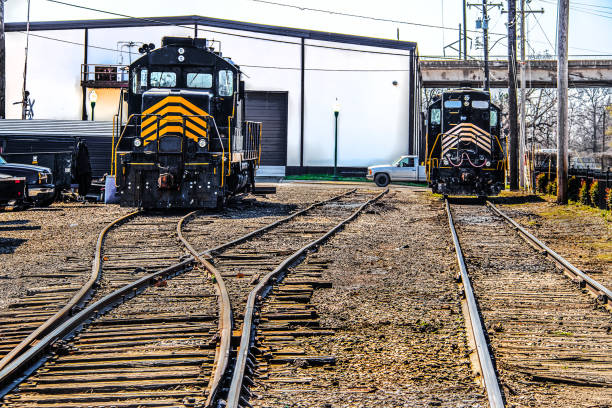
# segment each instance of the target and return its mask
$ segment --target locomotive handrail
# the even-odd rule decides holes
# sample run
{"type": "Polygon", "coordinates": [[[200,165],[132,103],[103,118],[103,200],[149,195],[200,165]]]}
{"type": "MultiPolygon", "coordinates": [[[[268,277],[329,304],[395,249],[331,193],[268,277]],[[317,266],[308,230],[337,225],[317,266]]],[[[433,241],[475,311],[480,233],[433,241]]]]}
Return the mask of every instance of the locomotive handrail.
{"type": "Polygon", "coordinates": [[[116,178],[117,174],[116,168],[117,166],[116,153],[119,145],[131,120],[137,114],[133,114],[129,116],[116,144],[113,149],[114,167],[114,172],[111,174],[115,176],[115,186],[118,187],[116,178]]]}
{"type": "MultiPolygon", "coordinates": [[[[429,157],[429,158],[427,161],[430,165],[432,161],[432,158],[433,152],[438,140],[443,133],[438,133],[435,140],[430,152],[429,157]]],[[[430,166],[429,164],[428,168],[427,181],[429,182],[431,178],[431,164],[430,166]]]]}
{"type": "MultiPolygon", "coordinates": [[[[505,172],[506,168],[507,154],[504,154],[504,157],[502,161],[503,163],[503,169],[505,172]]],[[[502,153],[504,152],[499,139],[497,135],[494,135],[498,143],[499,148],[500,146],[500,150],[502,153]]],[[[498,165],[499,167],[499,162],[498,165]]]]}

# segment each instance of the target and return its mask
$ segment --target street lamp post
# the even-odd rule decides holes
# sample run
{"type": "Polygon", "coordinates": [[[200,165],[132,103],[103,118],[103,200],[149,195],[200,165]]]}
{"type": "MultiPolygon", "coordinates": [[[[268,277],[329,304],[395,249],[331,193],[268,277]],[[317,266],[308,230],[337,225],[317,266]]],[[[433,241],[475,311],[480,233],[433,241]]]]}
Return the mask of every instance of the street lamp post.
{"type": "Polygon", "coordinates": [[[338,118],[340,110],[340,105],[337,98],[336,97],[336,101],[333,107],[333,110],[335,118],[335,127],[334,150],[334,169],[333,180],[337,180],[338,178],[337,172],[338,140],[338,118]]]}
{"type": "Polygon", "coordinates": [[[94,111],[97,100],[97,93],[94,91],[96,90],[92,90],[89,96],[90,96],[90,103],[91,105],[92,119],[90,120],[94,121],[94,111]]]}

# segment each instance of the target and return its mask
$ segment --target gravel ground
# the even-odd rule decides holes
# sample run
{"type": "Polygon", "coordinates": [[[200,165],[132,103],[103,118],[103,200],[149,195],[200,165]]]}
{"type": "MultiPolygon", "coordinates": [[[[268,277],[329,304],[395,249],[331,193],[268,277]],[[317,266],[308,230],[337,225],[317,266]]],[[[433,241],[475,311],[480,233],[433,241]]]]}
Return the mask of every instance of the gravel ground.
{"type": "Polygon", "coordinates": [[[612,289],[612,217],[605,217],[602,211],[579,205],[560,206],[550,201],[542,201],[508,205],[499,205],[500,209],[505,212],[538,238],[573,264],[607,287],[612,289]]]}
{"type": "Polygon", "coordinates": [[[402,189],[393,191],[371,210],[351,223],[309,259],[329,263],[323,278],[332,282],[332,288],[316,290],[311,303],[315,305],[321,327],[336,330],[333,336],[298,337],[294,348],[306,350],[306,355],[336,356],[336,366],[310,367],[288,366],[271,369],[269,376],[306,377],[304,383],[288,384],[280,389],[276,387],[257,386],[251,389],[257,397],[249,402],[256,407],[413,407],[422,406],[477,407],[487,406],[482,390],[475,382],[469,363],[467,343],[457,286],[452,279],[455,262],[442,203],[427,194],[402,189]]]}
{"type": "Polygon", "coordinates": [[[204,250],[212,248],[262,227],[316,202],[330,198],[348,190],[350,186],[346,187],[323,185],[296,186],[283,184],[279,184],[275,195],[263,196],[265,197],[248,195],[235,200],[223,213],[203,212],[201,216],[191,220],[184,228],[184,235],[196,250],[204,250]]]}
{"type": "Polygon", "coordinates": [[[5,311],[10,303],[23,296],[31,286],[41,286],[59,284],[64,278],[51,276],[55,274],[60,275],[63,268],[82,269],[81,279],[84,283],[90,274],[95,245],[98,235],[105,225],[120,216],[128,213],[133,210],[115,205],[92,205],[56,203],[47,208],[33,209],[25,211],[0,213],[0,311],[5,311]],[[50,277],[44,278],[28,276],[40,272],[49,273],[50,277]]]}

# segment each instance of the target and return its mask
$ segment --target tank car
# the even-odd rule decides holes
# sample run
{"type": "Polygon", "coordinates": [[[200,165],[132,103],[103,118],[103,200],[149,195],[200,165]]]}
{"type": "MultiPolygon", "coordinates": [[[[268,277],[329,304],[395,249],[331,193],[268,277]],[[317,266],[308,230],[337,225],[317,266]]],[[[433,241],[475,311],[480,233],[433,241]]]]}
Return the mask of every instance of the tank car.
{"type": "Polygon", "coordinates": [[[443,92],[432,101],[427,111],[426,160],[427,179],[432,192],[446,195],[464,195],[491,196],[497,195],[505,186],[506,157],[500,133],[500,109],[491,103],[489,92],[472,89],[458,89],[443,92]]]}
{"type": "Polygon", "coordinates": [[[255,173],[260,160],[261,123],[245,121],[245,93],[240,68],[231,59],[222,57],[205,39],[195,38],[163,37],[161,48],[145,47],[145,54],[129,66],[129,86],[124,98],[127,102],[127,121],[120,125],[113,143],[113,167],[120,205],[143,208],[203,208],[222,207],[229,196],[255,189],[255,173]]]}

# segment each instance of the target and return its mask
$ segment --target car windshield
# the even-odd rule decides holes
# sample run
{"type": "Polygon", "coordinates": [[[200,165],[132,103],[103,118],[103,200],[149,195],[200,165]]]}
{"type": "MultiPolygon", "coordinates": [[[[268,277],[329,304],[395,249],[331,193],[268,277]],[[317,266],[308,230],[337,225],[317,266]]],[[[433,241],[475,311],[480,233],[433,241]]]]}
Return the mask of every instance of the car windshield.
{"type": "Polygon", "coordinates": [[[0,164],[5,164],[7,163],[4,158],[0,156],[0,164]]]}
{"type": "Polygon", "coordinates": [[[404,157],[402,157],[398,158],[394,163],[393,161],[393,166],[397,166],[403,158],[404,157]]]}

